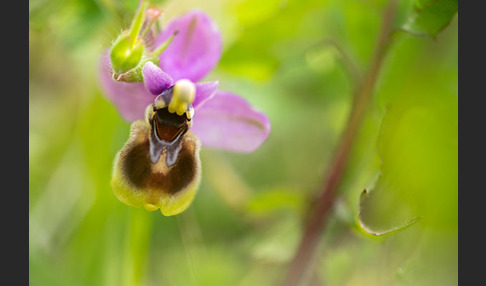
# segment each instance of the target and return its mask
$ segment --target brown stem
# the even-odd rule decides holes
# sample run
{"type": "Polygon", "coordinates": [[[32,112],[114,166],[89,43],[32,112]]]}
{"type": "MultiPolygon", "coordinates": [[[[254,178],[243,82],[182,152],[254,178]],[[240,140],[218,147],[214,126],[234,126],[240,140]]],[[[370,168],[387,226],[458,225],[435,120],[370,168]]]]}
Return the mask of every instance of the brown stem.
{"type": "Polygon", "coordinates": [[[319,238],[321,234],[330,209],[334,203],[334,199],[347,164],[349,155],[355,138],[361,122],[373,93],[375,84],[385,55],[392,29],[393,20],[397,9],[398,0],[391,0],[385,11],[381,30],[376,43],[375,49],[371,63],[364,77],[363,81],[355,93],[351,113],[346,128],[343,133],[336,151],[334,159],[323,182],[321,195],[318,197],[314,211],[310,217],[304,231],[303,236],[297,251],[290,264],[285,279],[282,284],[284,286],[293,286],[298,285],[302,281],[305,271],[311,268],[310,262],[313,256],[319,238]]]}

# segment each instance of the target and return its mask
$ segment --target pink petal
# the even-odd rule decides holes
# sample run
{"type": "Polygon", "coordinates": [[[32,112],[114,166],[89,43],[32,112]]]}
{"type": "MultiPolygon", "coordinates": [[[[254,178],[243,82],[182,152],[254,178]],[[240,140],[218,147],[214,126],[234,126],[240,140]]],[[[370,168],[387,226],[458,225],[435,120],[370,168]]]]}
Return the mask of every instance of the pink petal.
{"type": "Polygon", "coordinates": [[[219,85],[219,81],[214,81],[212,82],[197,83],[195,84],[196,90],[196,96],[194,101],[193,104],[194,109],[197,110],[207,101],[213,97],[219,85]]]}
{"type": "Polygon", "coordinates": [[[153,103],[155,96],[152,94],[145,88],[144,83],[131,83],[121,82],[113,80],[110,73],[111,69],[111,66],[108,52],[103,54],[101,61],[100,74],[99,76],[102,89],[107,97],[115,106],[124,119],[130,122],[140,119],[143,119],[146,106],[153,103]]]}
{"type": "Polygon", "coordinates": [[[192,10],[184,15],[169,22],[157,38],[155,46],[159,45],[169,38],[175,31],[179,31],[170,44],[160,57],[160,67],[167,73],[171,75],[174,81],[184,78],[189,79],[194,82],[198,81],[208,74],[216,65],[219,61],[221,54],[222,41],[219,29],[209,16],[203,12],[198,10],[192,10]]]}
{"type": "Polygon", "coordinates": [[[267,117],[264,113],[254,110],[252,106],[245,100],[237,95],[233,94],[229,92],[217,91],[212,99],[208,101],[195,112],[193,120],[193,125],[191,129],[200,139],[203,146],[224,149],[229,151],[242,152],[252,152],[262,144],[266,139],[270,131],[270,123],[267,117]]]}
{"type": "Polygon", "coordinates": [[[173,80],[168,74],[164,72],[156,65],[152,61],[148,61],[142,69],[143,78],[145,83],[145,85],[150,92],[155,95],[158,95],[168,88],[173,84],[173,80]]]}

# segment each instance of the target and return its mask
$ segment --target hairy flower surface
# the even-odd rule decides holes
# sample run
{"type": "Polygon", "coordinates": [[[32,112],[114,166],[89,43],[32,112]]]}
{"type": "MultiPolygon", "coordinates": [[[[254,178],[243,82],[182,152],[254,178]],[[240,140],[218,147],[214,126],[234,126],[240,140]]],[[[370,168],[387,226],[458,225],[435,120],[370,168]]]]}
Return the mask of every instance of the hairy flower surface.
{"type": "Polygon", "coordinates": [[[256,110],[243,98],[233,93],[225,91],[218,91],[219,81],[200,82],[217,64],[221,56],[222,45],[220,31],[214,22],[201,10],[193,10],[173,20],[157,35],[149,28],[153,21],[154,9],[144,11],[143,1],[132,26],[142,31],[142,35],[129,31],[119,37],[111,49],[104,54],[101,60],[101,68],[100,79],[103,90],[125,120],[132,122],[129,140],[117,155],[114,166],[112,184],[115,195],[125,204],[138,207],[143,206],[148,210],[160,209],[164,215],[174,215],[183,211],[190,205],[198,188],[201,174],[199,156],[200,145],[237,152],[252,152],[265,141],[270,131],[270,123],[265,114],[256,110]],[[134,34],[138,35],[137,41],[129,36],[134,34]],[[145,15],[143,21],[139,19],[141,13],[145,15]],[[140,57],[140,45],[144,50],[140,57]],[[139,59],[138,63],[134,63],[133,58],[139,59]]]}

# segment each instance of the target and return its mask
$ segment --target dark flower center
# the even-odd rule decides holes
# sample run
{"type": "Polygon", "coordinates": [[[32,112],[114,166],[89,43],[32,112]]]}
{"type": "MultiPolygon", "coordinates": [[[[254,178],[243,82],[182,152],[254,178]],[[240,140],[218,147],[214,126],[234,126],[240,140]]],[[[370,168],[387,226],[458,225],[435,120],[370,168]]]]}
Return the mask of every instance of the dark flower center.
{"type": "Polygon", "coordinates": [[[156,111],[156,115],[154,119],[155,129],[159,138],[167,142],[172,142],[179,137],[178,135],[182,136],[188,129],[188,119],[184,116],[180,116],[174,113],[170,113],[167,108],[163,108],[156,111]]]}

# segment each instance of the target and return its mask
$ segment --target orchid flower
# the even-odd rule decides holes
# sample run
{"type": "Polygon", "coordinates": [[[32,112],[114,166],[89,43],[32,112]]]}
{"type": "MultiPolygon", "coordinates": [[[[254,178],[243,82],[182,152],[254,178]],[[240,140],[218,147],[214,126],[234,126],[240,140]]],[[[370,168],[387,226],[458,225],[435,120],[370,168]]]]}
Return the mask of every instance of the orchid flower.
{"type": "Polygon", "coordinates": [[[193,10],[173,20],[157,35],[151,27],[160,13],[158,9],[148,8],[147,1],[141,1],[130,30],[122,32],[109,51],[104,54],[101,60],[100,81],[104,92],[125,120],[132,123],[128,141],[115,158],[111,184],[118,199],[128,205],[138,207],[143,206],[150,211],[160,209],[165,216],[178,214],[189,207],[198,189],[201,173],[199,154],[201,146],[216,148],[236,152],[252,152],[265,141],[270,131],[270,122],[265,114],[256,110],[243,98],[231,92],[217,90],[219,81],[200,82],[217,64],[221,56],[222,45],[220,32],[217,26],[208,15],[199,10],[193,10]]]}

